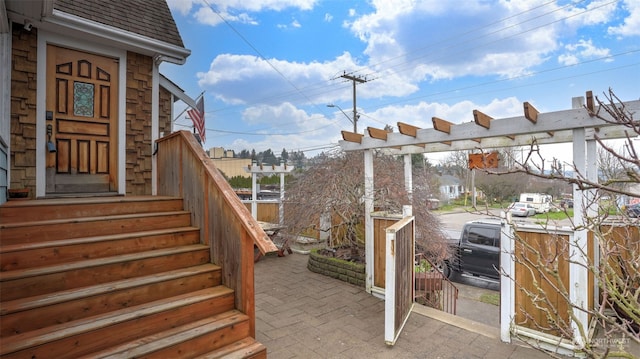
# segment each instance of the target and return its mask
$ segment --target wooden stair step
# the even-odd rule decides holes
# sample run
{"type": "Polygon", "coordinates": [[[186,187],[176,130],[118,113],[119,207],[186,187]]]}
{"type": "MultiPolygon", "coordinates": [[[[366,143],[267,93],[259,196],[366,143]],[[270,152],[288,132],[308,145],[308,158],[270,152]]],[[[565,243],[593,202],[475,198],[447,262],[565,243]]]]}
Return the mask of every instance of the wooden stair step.
{"type": "Polygon", "coordinates": [[[0,281],[3,289],[0,295],[2,301],[6,301],[81,287],[124,279],[137,277],[205,263],[209,263],[209,247],[199,244],[182,246],[87,260],[35,268],[0,272],[0,281]]]}
{"type": "Polygon", "coordinates": [[[67,323],[52,326],[4,338],[0,350],[0,354],[4,359],[17,358],[73,358],[103,350],[112,346],[147,336],[221,313],[232,310],[234,305],[234,291],[224,286],[219,286],[165,299],[67,323]]]}
{"type": "Polygon", "coordinates": [[[238,341],[237,341],[221,348],[196,357],[194,359],[216,359],[220,358],[231,359],[267,358],[267,348],[262,344],[250,337],[248,337],[238,341]]]}
{"type": "Polygon", "coordinates": [[[248,337],[249,331],[248,316],[236,310],[231,310],[202,320],[190,323],[128,342],[99,352],[95,352],[83,358],[112,358],[116,357],[123,358],[187,358],[222,346],[226,346],[235,341],[240,341],[248,337]]]}
{"type": "Polygon", "coordinates": [[[4,245],[0,247],[0,271],[16,270],[63,263],[75,260],[98,258],[109,256],[189,244],[199,243],[199,229],[195,227],[180,227],[136,232],[49,241],[4,245]]]}
{"type": "Polygon", "coordinates": [[[95,315],[169,297],[218,286],[221,282],[220,266],[212,264],[206,264],[198,266],[175,270],[157,274],[60,292],[9,301],[0,304],[0,333],[2,337],[22,333],[52,325],[84,318],[90,315],[95,315]]]}
{"type": "Polygon", "coordinates": [[[27,201],[11,201],[0,206],[0,216],[4,222],[23,222],[25,218],[34,221],[84,217],[91,217],[148,212],[179,211],[183,209],[183,199],[175,197],[155,196],[115,196],[113,197],[71,198],[62,198],[27,201]]]}
{"type": "Polygon", "coordinates": [[[31,222],[19,222],[0,224],[0,235],[3,240],[3,245],[12,245],[24,243],[83,237],[113,234],[115,230],[118,233],[177,227],[190,226],[190,213],[185,211],[174,211],[170,212],[157,212],[81,218],[48,220],[31,222]]]}

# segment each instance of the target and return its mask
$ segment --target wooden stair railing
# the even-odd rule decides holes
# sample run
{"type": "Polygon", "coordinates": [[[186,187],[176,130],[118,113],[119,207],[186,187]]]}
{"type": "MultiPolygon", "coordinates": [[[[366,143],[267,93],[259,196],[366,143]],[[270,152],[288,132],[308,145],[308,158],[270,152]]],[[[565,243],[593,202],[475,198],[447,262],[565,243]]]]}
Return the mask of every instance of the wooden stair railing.
{"type": "Polygon", "coordinates": [[[212,262],[221,266],[222,283],[235,291],[235,308],[250,317],[250,336],[255,337],[254,245],[263,254],[279,251],[261,228],[207,155],[191,132],[185,131],[178,131],[158,140],[157,163],[158,195],[180,197],[184,199],[185,207],[193,216],[192,223],[201,229],[201,242],[211,247],[212,262]]]}
{"type": "Polygon", "coordinates": [[[222,266],[211,263],[211,248],[201,242],[201,230],[191,225],[193,213],[183,210],[184,202],[181,198],[161,197],[109,197],[105,198],[44,200],[9,202],[0,206],[0,358],[89,358],[116,357],[183,358],[232,356],[246,358],[266,358],[266,347],[255,341],[252,329],[255,318],[237,308],[236,291],[223,284],[222,266]]]}

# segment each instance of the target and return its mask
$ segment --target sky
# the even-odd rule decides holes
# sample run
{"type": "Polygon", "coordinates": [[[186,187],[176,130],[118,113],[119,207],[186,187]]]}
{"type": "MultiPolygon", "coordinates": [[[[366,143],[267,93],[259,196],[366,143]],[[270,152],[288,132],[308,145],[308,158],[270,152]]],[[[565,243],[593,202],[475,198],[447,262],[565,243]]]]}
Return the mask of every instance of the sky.
{"type": "MultiPolygon", "coordinates": [[[[432,128],[431,118],[435,116],[457,124],[472,121],[474,108],[495,118],[522,116],[522,102],[529,101],[542,113],[570,109],[572,99],[591,91],[600,98],[611,88],[622,101],[640,100],[640,0],[501,0],[372,0],[368,1],[320,0],[167,0],[185,45],[192,52],[184,65],[163,63],[159,70],[194,99],[203,93],[205,106],[206,148],[219,147],[238,152],[244,149],[260,151],[271,149],[277,156],[283,151],[303,151],[308,158],[337,147],[343,130],[353,131],[353,82],[343,76],[360,79],[356,87],[357,129],[360,134],[368,127],[384,128],[387,124],[397,131],[397,121],[423,128],[432,128]]],[[[546,157],[570,161],[571,146],[554,144],[543,152],[546,157]]],[[[174,130],[192,130],[191,121],[183,114],[175,120],[174,130]]],[[[446,153],[426,155],[435,164],[447,157],[446,153]]],[[[176,115],[187,105],[178,101],[176,115]]]]}

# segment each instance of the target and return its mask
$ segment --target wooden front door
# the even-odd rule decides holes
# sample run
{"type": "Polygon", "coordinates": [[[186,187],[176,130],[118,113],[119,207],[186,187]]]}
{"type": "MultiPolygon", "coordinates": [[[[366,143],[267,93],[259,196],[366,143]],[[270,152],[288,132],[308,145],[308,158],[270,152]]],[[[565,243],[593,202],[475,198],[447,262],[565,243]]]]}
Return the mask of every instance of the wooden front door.
{"type": "Polygon", "coordinates": [[[47,151],[46,194],[117,192],[117,160],[118,68],[119,64],[117,59],[54,46],[47,45],[47,86],[46,115],[47,151]]]}

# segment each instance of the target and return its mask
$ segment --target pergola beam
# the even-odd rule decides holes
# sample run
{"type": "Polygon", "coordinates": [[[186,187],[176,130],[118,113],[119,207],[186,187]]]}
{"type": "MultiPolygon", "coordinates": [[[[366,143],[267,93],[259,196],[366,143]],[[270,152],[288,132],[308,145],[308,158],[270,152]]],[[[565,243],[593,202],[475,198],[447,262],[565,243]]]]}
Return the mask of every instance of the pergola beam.
{"type": "MultiPolygon", "coordinates": [[[[450,134],[444,135],[442,131],[434,128],[416,129],[415,136],[406,135],[402,133],[388,133],[386,141],[382,141],[378,139],[359,136],[359,140],[341,141],[340,146],[346,151],[399,147],[408,148],[415,152],[415,145],[424,145],[423,153],[465,149],[475,149],[479,147],[477,143],[469,139],[480,139],[483,148],[514,146],[530,144],[533,138],[542,144],[571,142],[571,130],[579,128],[587,128],[587,136],[594,136],[594,128],[600,128],[598,136],[603,139],[626,138],[626,134],[622,126],[606,122],[590,115],[586,107],[577,109],[565,110],[538,114],[535,124],[524,116],[496,119],[491,120],[490,131],[471,122],[450,126],[450,134]],[[450,146],[442,143],[444,141],[452,142],[450,146]],[[512,141],[504,137],[508,136],[515,137],[512,141]],[[568,131],[569,136],[563,135],[568,131]]],[[[624,103],[625,109],[631,113],[640,113],[640,101],[630,101],[624,103]]],[[[607,112],[596,108],[600,115],[607,119],[612,120],[607,112]]],[[[402,125],[403,131],[407,131],[407,126],[402,125]]]]}

